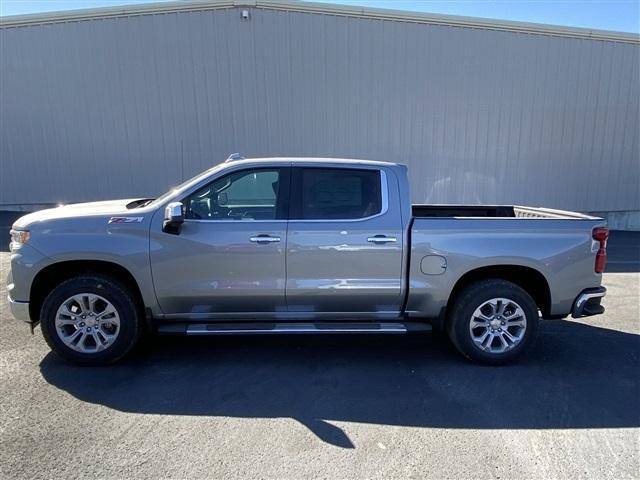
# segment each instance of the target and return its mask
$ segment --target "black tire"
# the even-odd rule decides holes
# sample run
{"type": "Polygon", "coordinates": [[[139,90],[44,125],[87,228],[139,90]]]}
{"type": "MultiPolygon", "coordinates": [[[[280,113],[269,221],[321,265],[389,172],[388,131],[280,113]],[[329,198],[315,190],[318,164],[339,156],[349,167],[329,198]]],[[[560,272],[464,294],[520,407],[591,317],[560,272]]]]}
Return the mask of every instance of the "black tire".
{"type": "MultiPolygon", "coordinates": [[[[515,361],[533,343],[537,334],[539,319],[537,306],[531,296],[520,287],[510,282],[499,279],[487,279],[470,284],[456,297],[447,319],[447,330],[449,337],[456,348],[467,358],[476,362],[489,365],[502,365],[515,361]],[[493,331],[488,321],[486,327],[480,326],[472,333],[480,337],[486,331],[492,348],[508,348],[502,352],[492,352],[484,349],[474,341],[470,330],[472,319],[476,310],[486,302],[498,298],[503,298],[513,301],[522,309],[526,322],[526,326],[522,332],[517,326],[507,328],[503,327],[507,331],[522,336],[520,340],[508,347],[502,346],[500,337],[490,341],[489,331],[493,331]]],[[[495,329],[496,335],[504,336],[504,333],[498,333],[495,329]]],[[[505,336],[505,342],[511,342],[505,336]]]]}
{"type": "Polygon", "coordinates": [[[120,359],[130,352],[140,339],[142,327],[135,299],[125,286],[109,276],[98,274],[85,274],[68,279],[53,289],[45,299],[41,310],[40,321],[44,338],[52,350],[61,357],[76,364],[96,366],[112,364],[120,359]],[[56,329],[56,315],[58,310],[66,300],[73,296],[83,293],[95,294],[110,302],[117,312],[120,322],[118,334],[111,344],[103,350],[89,353],[79,352],[66,345],[62,340],[56,329]]]}

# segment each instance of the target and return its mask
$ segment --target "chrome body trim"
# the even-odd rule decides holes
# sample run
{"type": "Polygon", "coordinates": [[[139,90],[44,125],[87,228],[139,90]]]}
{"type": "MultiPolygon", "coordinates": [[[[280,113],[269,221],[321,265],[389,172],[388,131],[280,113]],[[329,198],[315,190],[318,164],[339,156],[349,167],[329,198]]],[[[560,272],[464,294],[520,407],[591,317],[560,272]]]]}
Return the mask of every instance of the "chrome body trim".
{"type": "Polygon", "coordinates": [[[369,237],[368,236],[367,241],[373,243],[381,243],[379,244],[388,243],[393,243],[397,242],[397,238],[395,237],[379,236],[372,236],[374,237],[369,237]]]}
{"type": "MultiPolygon", "coordinates": [[[[346,222],[360,222],[370,220],[384,215],[388,212],[389,206],[389,195],[387,175],[384,169],[378,168],[380,174],[381,190],[381,202],[382,206],[380,212],[366,217],[354,219],[295,219],[289,218],[289,221],[303,223],[323,223],[346,222]]],[[[329,165],[323,168],[333,168],[333,165],[329,165]]],[[[359,169],[355,165],[352,169],[359,169]]]]}
{"type": "Polygon", "coordinates": [[[233,327],[218,327],[214,324],[196,324],[188,325],[186,331],[186,335],[213,335],[266,334],[348,334],[361,333],[365,334],[380,333],[388,334],[393,333],[403,334],[407,332],[407,328],[404,324],[396,323],[382,323],[358,326],[358,325],[349,325],[321,326],[311,323],[293,323],[291,324],[274,324],[259,327],[249,328],[241,326],[233,327]]]}
{"type": "MultiPolygon", "coordinates": [[[[239,219],[235,220],[219,219],[195,219],[185,218],[183,222],[196,223],[236,223],[240,222],[261,223],[280,221],[289,222],[291,221],[305,223],[329,223],[338,221],[341,222],[358,222],[365,221],[385,215],[389,208],[389,189],[388,185],[387,174],[383,168],[367,168],[376,170],[380,173],[381,193],[381,210],[376,214],[361,218],[353,219],[294,219],[290,218],[282,219],[257,220],[251,219],[239,219]]],[[[326,166],[311,165],[310,167],[331,168],[344,168],[344,166],[330,164],[326,166]]],[[[186,199],[192,192],[198,189],[191,189],[187,195],[181,195],[182,200],[186,199]]],[[[229,173],[235,173],[242,170],[233,171],[229,170],[229,173]]],[[[353,169],[358,169],[357,165],[350,168],[353,169]]],[[[208,181],[215,181],[213,178],[208,181]]],[[[228,171],[224,170],[225,174],[228,171]]],[[[222,178],[222,176],[216,178],[222,178]]]]}
{"type": "Polygon", "coordinates": [[[226,321],[246,321],[250,319],[256,321],[273,321],[285,323],[294,321],[321,322],[326,322],[347,321],[397,322],[402,318],[398,311],[378,311],[372,312],[362,311],[350,312],[332,311],[328,312],[322,311],[293,311],[257,311],[235,312],[177,313],[166,314],[161,313],[153,317],[166,322],[170,321],[182,323],[211,321],[216,323],[226,321]]]}
{"type": "Polygon", "coordinates": [[[126,223],[142,223],[144,217],[140,216],[135,217],[119,216],[114,216],[116,217],[111,217],[108,222],[109,224],[113,224],[115,223],[119,224],[126,223]]]}
{"type": "Polygon", "coordinates": [[[180,222],[184,220],[184,208],[182,202],[172,202],[166,205],[164,213],[166,221],[176,221],[177,218],[180,222]]]}
{"type": "Polygon", "coordinates": [[[584,309],[587,304],[589,300],[596,298],[601,298],[606,296],[606,287],[598,287],[600,288],[591,289],[583,291],[578,297],[575,302],[574,306],[572,310],[572,318],[580,318],[586,315],[583,315],[584,309]]]}
{"type": "Polygon", "coordinates": [[[266,220],[260,219],[256,220],[252,219],[223,220],[219,219],[214,220],[198,219],[191,219],[185,218],[183,223],[227,223],[231,224],[248,223],[254,224],[255,223],[264,223],[285,222],[289,221],[285,219],[272,219],[266,220]]]}
{"type": "Polygon", "coordinates": [[[273,243],[280,242],[282,238],[275,236],[254,236],[249,238],[249,240],[254,243],[273,243]]]}

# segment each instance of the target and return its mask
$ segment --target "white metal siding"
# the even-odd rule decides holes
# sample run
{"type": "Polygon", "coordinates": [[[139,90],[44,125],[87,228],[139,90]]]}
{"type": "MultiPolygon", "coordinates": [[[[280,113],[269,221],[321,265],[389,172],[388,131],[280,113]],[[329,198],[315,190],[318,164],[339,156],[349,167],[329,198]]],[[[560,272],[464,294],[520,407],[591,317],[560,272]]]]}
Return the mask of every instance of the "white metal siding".
{"type": "Polygon", "coordinates": [[[251,8],[251,20],[242,21],[237,7],[216,10],[154,14],[5,28],[0,29],[0,205],[63,202],[154,195],[239,150],[245,156],[312,156],[355,157],[408,163],[415,203],[517,203],[587,211],[640,210],[640,155],[639,151],[640,45],[620,42],[258,8],[251,8]]]}

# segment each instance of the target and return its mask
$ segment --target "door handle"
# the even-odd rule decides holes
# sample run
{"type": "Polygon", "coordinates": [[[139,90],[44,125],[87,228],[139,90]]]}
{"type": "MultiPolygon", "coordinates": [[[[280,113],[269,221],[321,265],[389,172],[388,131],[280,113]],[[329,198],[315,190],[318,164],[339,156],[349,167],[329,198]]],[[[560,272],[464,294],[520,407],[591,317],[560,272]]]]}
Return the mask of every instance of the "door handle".
{"type": "Polygon", "coordinates": [[[369,242],[377,244],[389,243],[393,243],[397,241],[397,237],[388,237],[384,235],[375,235],[377,236],[370,237],[366,240],[369,242]]]}
{"type": "Polygon", "coordinates": [[[257,235],[259,236],[250,237],[250,241],[256,243],[271,243],[280,242],[281,238],[276,236],[264,235],[257,235]]]}

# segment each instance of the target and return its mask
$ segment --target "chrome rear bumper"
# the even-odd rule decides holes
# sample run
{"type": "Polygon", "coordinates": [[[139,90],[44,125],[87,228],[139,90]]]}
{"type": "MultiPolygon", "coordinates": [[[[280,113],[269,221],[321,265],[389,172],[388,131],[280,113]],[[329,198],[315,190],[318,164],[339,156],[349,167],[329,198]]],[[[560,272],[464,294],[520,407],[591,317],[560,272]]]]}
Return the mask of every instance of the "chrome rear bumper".
{"type": "Polygon", "coordinates": [[[574,306],[572,310],[572,317],[577,318],[601,314],[605,311],[604,307],[601,304],[601,300],[606,294],[606,287],[598,287],[596,288],[586,289],[578,296],[574,303],[574,306]]]}

